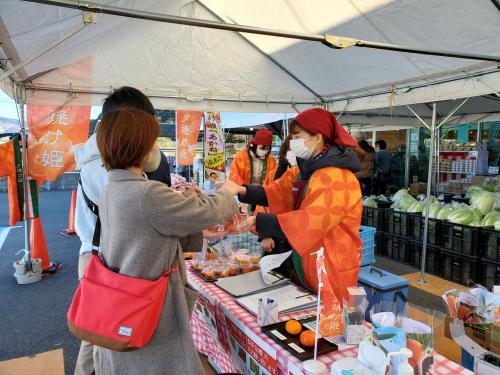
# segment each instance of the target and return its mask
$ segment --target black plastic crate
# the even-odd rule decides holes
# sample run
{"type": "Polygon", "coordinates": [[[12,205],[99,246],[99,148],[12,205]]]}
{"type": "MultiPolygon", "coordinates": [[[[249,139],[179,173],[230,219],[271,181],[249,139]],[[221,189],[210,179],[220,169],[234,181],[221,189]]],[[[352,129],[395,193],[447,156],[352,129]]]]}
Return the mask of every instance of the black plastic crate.
{"type": "MultiPolygon", "coordinates": [[[[424,233],[425,217],[419,214],[410,214],[410,230],[409,234],[412,240],[423,242],[424,233]]],[[[429,218],[428,233],[427,243],[436,246],[441,246],[441,226],[442,222],[441,220],[429,218]]]]}
{"type": "Polygon", "coordinates": [[[362,220],[361,225],[376,228],[377,232],[384,232],[384,213],[386,209],[382,208],[363,207],[362,216],[362,220]]]}
{"type": "Polygon", "coordinates": [[[476,283],[482,283],[480,268],[482,263],[479,257],[471,257],[459,255],[455,253],[451,253],[447,251],[441,251],[440,256],[440,276],[446,279],[463,285],[467,285],[467,281],[471,280],[476,283]]]}
{"type": "Polygon", "coordinates": [[[387,252],[387,250],[384,241],[384,237],[383,233],[379,233],[377,232],[375,236],[375,254],[379,256],[386,256],[387,252]]]}
{"type": "Polygon", "coordinates": [[[402,236],[398,236],[386,234],[384,237],[384,243],[386,251],[386,256],[391,259],[399,262],[407,264],[411,264],[410,242],[408,238],[402,236]]]}
{"type": "Polygon", "coordinates": [[[482,266],[481,264],[480,268],[483,275],[482,285],[484,285],[488,290],[492,290],[493,286],[500,284],[500,262],[493,262],[483,258],[482,266]]]}
{"type": "Polygon", "coordinates": [[[410,217],[408,213],[392,210],[394,209],[389,209],[385,211],[385,218],[384,222],[385,228],[385,232],[391,234],[399,236],[409,236],[410,221],[410,217]]]}
{"type": "Polygon", "coordinates": [[[457,224],[446,222],[442,222],[442,246],[446,251],[472,257],[480,257],[481,253],[478,241],[481,228],[457,224]]]}
{"type": "Polygon", "coordinates": [[[481,247],[483,251],[483,257],[488,260],[500,263],[500,231],[488,228],[482,228],[480,236],[480,241],[481,247]]]}
{"type": "MultiPolygon", "coordinates": [[[[427,245],[426,252],[426,272],[437,275],[440,273],[440,249],[437,247],[431,245],[427,245]]],[[[411,265],[416,268],[420,270],[421,269],[422,249],[422,242],[412,241],[410,243],[411,261],[411,265]]]]}

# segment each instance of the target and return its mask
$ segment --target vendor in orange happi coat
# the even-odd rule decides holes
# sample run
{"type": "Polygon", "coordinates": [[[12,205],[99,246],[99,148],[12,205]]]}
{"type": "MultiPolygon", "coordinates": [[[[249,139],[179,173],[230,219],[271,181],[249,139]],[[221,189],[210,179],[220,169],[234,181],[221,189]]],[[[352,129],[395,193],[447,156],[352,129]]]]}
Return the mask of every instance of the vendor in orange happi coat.
{"type": "Polygon", "coordinates": [[[271,154],[272,137],[272,132],[266,129],[260,129],[255,134],[253,138],[249,143],[248,148],[242,150],[237,153],[231,164],[229,179],[238,184],[248,184],[267,185],[272,182],[277,168],[277,164],[275,159],[271,154]]]}
{"type": "Polygon", "coordinates": [[[333,114],[323,109],[313,108],[298,114],[290,125],[290,148],[297,158],[297,167],[290,168],[281,178],[267,186],[243,185],[240,191],[240,200],[246,203],[268,206],[271,213],[261,213],[247,219],[242,226],[243,231],[255,225],[264,250],[272,252],[274,247],[274,238],[287,240],[293,250],[293,272],[292,279],[306,287],[316,291],[318,286],[315,252],[322,247],[325,249],[325,267],[334,292],[340,303],[347,297],[347,287],[357,286],[362,243],[358,235],[362,213],[362,198],[359,183],[353,173],[361,170],[359,157],[362,153],[357,147],[357,143],[340,125],[333,114]]]}

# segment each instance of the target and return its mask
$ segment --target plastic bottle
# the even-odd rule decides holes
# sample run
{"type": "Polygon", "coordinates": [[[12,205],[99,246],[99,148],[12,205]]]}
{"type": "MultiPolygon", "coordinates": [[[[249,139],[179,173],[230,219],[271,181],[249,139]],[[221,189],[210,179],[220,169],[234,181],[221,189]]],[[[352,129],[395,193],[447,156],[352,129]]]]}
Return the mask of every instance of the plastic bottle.
{"type": "Polygon", "coordinates": [[[399,356],[402,358],[402,362],[399,365],[397,371],[397,375],[414,375],[414,371],[412,367],[408,362],[408,359],[413,356],[413,354],[411,350],[407,349],[401,349],[399,356]]]}

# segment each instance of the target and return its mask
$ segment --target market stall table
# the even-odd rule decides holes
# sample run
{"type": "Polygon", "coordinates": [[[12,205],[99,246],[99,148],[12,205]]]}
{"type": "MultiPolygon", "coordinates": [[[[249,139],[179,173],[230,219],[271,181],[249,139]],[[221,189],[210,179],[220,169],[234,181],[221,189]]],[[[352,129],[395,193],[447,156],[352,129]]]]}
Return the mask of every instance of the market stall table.
{"type": "MultiPolygon", "coordinates": [[[[207,356],[220,372],[237,372],[245,369],[245,373],[254,374],[302,374],[302,365],[299,360],[265,335],[261,331],[256,318],[242,307],[226,292],[218,287],[214,283],[206,282],[191,271],[190,262],[187,262],[188,276],[188,281],[191,286],[200,292],[193,314],[191,323],[193,338],[198,351],[207,356]]],[[[434,374],[470,375],[473,373],[437,353],[434,356],[434,374]]],[[[349,346],[340,346],[338,351],[318,357],[329,368],[333,362],[345,357],[357,357],[357,347],[349,346]]],[[[280,320],[313,315],[315,310],[310,309],[292,313],[280,315],[280,320]]]]}

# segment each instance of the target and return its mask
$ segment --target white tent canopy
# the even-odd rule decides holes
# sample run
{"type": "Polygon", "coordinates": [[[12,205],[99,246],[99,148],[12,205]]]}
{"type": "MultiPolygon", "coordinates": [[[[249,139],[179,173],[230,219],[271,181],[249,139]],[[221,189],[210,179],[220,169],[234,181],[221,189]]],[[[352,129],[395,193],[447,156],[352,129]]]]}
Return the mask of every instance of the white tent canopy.
{"type": "MultiPolygon", "coordinates": [[[[17,82],[24,82],[28,88],[28,102],[51,104],[71,103],[100,105],[104,97],[114,88],[129,84],[147,93],[157,108],[286,113],[329,102],[329,108],[336,112],[347,112],[461,98],[500,92],[500,69],[495,63],[352,47],[336,51],[316,42],[224,31],[98,14],[96,24],[91,24],[16,73],[13,77],[17,82]]],[[[338,0],[334,2],[323,0],[305,1],[295,0],[174,0],[170,1],[146,0],[107,0],[99,3],[114,6],[180,16],[312,34],[331,34],[414,47],[496,55],[500,55],[500,12],[491,0],[460,1],[454,0],[338,0]]],[[[82,26],[82,11],[13,0],[0,0],[0,59],[8,58],[7,69],[27,59],[41,48],[50,44],[65,34],[82,26]]],[[[10,82],[4,81],[4,90],[11,95],[10,82]]]]}

